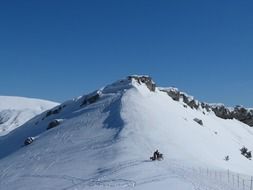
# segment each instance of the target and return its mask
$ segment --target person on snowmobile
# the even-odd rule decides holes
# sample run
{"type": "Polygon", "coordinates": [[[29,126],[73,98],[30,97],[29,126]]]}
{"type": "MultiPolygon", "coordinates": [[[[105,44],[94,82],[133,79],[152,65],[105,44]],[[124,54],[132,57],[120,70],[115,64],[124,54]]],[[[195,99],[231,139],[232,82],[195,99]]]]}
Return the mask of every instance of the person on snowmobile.
{"type": "Polygon", "coordinates": [[[251,151],[250,151],[246,153],[246,158],[251,159],[252,155],[251,156],[251,151]]]}
{"type": "Polygon", "coordinates": [[[160,154],[158,150],[156,150],[153,155],[154,160],[157,160],[160,154]]]}
{"type": "Polygon", "coordinates": [[[244,146],[240,149],[242,155],[248,154],[247,153],[248,149],[244,146]]]}
{"type": "Polygon", "coordinates": [[[156,160],[163,160],[163,154],[161,154],[157,149],[153,154],[153,156],[149,158],[153,161],[156,160]]]}

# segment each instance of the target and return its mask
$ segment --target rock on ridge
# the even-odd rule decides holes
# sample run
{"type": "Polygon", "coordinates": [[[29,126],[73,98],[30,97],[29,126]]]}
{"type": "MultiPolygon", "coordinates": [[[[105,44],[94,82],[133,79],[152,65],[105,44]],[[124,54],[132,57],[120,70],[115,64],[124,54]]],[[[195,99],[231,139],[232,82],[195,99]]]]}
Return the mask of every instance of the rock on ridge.
{"type": "Polygon", "coordinates": [[[150,91],[154,92],[156,88],[156,84],[155,83],[152,79],[151,77],[143,75],[141,76],[135,75],[131,75],[133,76],[128,76],[129,81],[130,80],[134,80],[132,79],[136,80],[139,84],[143,84],[141,83],[145,84],[150,91]]]}
{"type": "Polygon", "coordinates": [[[236,119],[252,127],[253,127],[253,109],[246,108],[242,106],[236,106],[233,108],[229,108],[222,104],[210,104],[203,102],[200,103],[199,101],[194,99],[194,97],[190,96],[185,93],[180,91],[176,88],[172,87],[168,88],[158,88],[162,91],[167,93],[173,100],[177,101],[181,101],[183,102],[193,109],[193,108],[198,109],[200,108],[204,109],[209,112],[212,111],[219,117],[225,119],[236,119]]]}

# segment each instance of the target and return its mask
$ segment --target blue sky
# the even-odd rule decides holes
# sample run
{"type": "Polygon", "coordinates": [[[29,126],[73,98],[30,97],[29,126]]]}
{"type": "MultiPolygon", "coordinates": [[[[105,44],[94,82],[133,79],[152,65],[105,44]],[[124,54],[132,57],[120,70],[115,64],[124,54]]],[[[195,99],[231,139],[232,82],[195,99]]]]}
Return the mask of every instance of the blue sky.
{"type": "Polygon", "coordinates": [[[214,102],[222,102],[230,106],[241,104],[253,108],[253,79],[252,75],[253,67],[253,1],[225,1],[181,0],[175,1],[159,0],[155,1],[143,0],[102,1],[94,0],[56,1],[52,0],[36,1],[29,0],[23,1],[10,1],[1,2],[0,11],[0,94],[41,98],[60,102],[89,92],[130,74],[146,74],[151,75],[159,86],[175,86],[203,101],[214,102]]]}

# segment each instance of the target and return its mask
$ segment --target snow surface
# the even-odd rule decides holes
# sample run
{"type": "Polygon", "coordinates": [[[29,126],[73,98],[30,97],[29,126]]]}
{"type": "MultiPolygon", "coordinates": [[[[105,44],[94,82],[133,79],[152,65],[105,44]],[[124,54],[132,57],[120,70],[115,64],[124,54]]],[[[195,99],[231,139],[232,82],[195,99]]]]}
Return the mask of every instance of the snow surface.
{"type": "Polygon", "coordinates": [[[42,100],[37,99],[20,97],[8,96],[0,96],[0,136],[6,135],[6,134],[20,126],[26,122],[30,119],[46,110],[50,109],[55,106],[59,104],[58,103],[42,100]]]}
{"type": "MultiPolygon", "coordinates": [[[[157,90],[151,93],[146,86],[130,80],[121,80],[92,93],[63,103],[59,112],[55,114],[42,113],[4,137],[0,137],[0,189],[12,190],[16,189],[23,190],[70,190],[97,189],[136,189],[140,190],[153,189],[190,190],[238,190],[243,189],[242,182],[238,183],[239,187],[230,181],[239,174],[247,179],[253,172],[252,162],[240,154],[240,148],[245,145],[249,150],[253,150],[253,129],[237,120],[226,120],[216,117],[213,112],[205,112],[189,108],[185,108],[183,103],[174,101],[164,92],[157,90]],[[165,158],[163,161],[150,161],[149,158],[156,148],[163,153],[165,158]],[[92,103],[81,106],[86,98],[95,94],[99,94],[100,98],[92,103]],[[62,123],[53,129],[46,130],[49,123],[56,119],[61,119],[62,123]],[[29,136],[35,137],[35,141],[27,146],[23,146],[23,142],[29,136]],[[203,127],[195,122],[194,117],[203,120],[203,127]],[[224,160],[227,154],[230,158],[229,162],[224,160]]],[[[57,106],[54,110],[58,110],[57,106]]]]}

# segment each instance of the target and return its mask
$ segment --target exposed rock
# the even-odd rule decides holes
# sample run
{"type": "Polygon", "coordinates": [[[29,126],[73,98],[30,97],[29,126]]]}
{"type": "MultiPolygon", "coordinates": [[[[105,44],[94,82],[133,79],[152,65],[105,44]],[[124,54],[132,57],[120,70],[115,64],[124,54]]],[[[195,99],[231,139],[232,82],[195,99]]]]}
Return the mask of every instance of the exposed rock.
{"type": "Polygon", "coordinates": [[[252,109],[248,109],[241,106],[237,106],[234,108],[227,108],[223,105],[215,105],[217,106],[212,106],[212,110],[216,115],[216,116],[220,117],[224,119],[234,119],[234,118],[250,126],[253,126],[253,111],[252,109]]]}
{"type": "Polygon", "coordinates": [[[223,105],[214,105],[213,107],[212,105],[212,110],[216,115],[217,116],[224,119],[233,119],[233,116],[230,110],[223,105]]]}
{"type": "Polygon", "coordinates": [[[56,119],[52,121],[48,124],[47,130],[54,128],[61,124],[63,121],[62,119],[56,119]]]}
{"type": "Polygon", "coordinates": [[[232,112],[232,116],[240,121],[241,121],[251,126],[253,126],[253,109],[247,109],[241,106],[236,106],[232,112]]]}
{"type": "MultiPolygon", "coordinates": [[[[45,117],[47,117],[53,114],[57,114],[61,112],[60,111],[63,109],[61,108],[63,107],[59,106],[56,108],[52,109],[48,111],[47,112],[45,117]]],[[[44,120],[44,119],[45,118],[41,119],[44,120]]]]}
{"type": "Polygon", "coordinates": [[[171,88],[167,89],[159,89],[162,91],[166,92],[173,100],[178,101],[179,101],[180,97],[180,91],[179,93],[178,89],[174,88],[171,88]]]}
{"type": "Polygon", "coordinates": [[[191,107],[189,104],[191,100],[192,102],[192,98],[188,97],[186,94],[182,93],[180,93],[180,95],[179,99],[182,100],[183,100],[183,102],[187,104],[187,105],[191,107]]]}
{"type": "Polygon", "coordinates": [[[81,105],[79,106],[82,106],[94,103],[100,98],[100,91],[96,91],[88,95],[84,96],[84,99],[81,105]]]}
{"type": "Polygon", "coordinates": [[[209,104],[202,102],[201,105],[202,109],[204,109],[208,112],[212,111],[211,110],[211,106],[209,104]]]}
{"type": "Polygon", "coordinates": [[[29,137],[24,141],[24,145],[28,145],[32,143],[33,143],[34,139],[34,137],[29,137]]]}
{"type": "Polygon", "coordinates": [[[172,88],[160,88],[160,90],[167,93],[173,100],[177,101],[181,101],[183,102],[193,109],[193,108],[198,109],[200,105],[200,104],[196,99],[195,101],[194,97],[190,96],[185,93],[181,92],[176,88],[170,87],[172,88]]]}
{"type": "Polygon", "coordinates": [[[51,114],[52,116],[52,111],[50,110],[46,113],[46,117],[50,116],[51,114]]]}
{"type": "Polygon", "coordinates": [[[193,100],[188,103],[188,104],[193,110],[193,108],[198,109],[199,107],[199,103],[197,101],[193,100]]]}
{"type": "Polygon", "coordinates": [[[172,87],[170,88],[160,88],[160,91],[166,92],[173,100],[177,101],[181,101],[183,102],[193,109],[193,108],[198,109],[200,108],[204,109],[208,112],[213,111],[216,115],[218,117],[225,119],[234,119],[234,118],[250,126],[253,126],[253,109],[249,109],[245,108],[242,106],[237,106],[234,108],[230,108],[226,107],[222,104],[210,104],[202,102],[200,103],[191,96],[190,96],[183,92],[181,92],[176,88],[172,87]]]}
{"type": "Polygon", "coordinates": [[[202,127],[203,125],[203,121],[201,119],[195,118],[194,117],[194,121],[201,125],[202,127]]]}
{"type": "Polygon", "coordinates": [[[150,91],[154,92],[156,88],[156,84],[154,82],[151,77],[147,76],[138,76],[132,75],[134,76],[128,76],[129,81],[130,80],[134,79],[135,80],[140,84],[144,83],[150,91]]]}
{"type": "Polygon", "coordinates": [[[52,111],[52,114],[56,114],[60,113],[60,112],[62,108],[60,105],[58,108],[52,111]]]}

